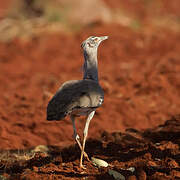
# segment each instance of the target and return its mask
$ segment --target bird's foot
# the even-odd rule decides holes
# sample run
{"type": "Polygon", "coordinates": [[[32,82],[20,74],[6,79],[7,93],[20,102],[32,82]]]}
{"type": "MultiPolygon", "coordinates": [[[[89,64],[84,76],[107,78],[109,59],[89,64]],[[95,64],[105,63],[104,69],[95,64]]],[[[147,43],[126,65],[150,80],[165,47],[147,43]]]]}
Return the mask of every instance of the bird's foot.
{"type": "Polygon", "coordinates": [[[80,168],[84,170],[86,170],[86,167],[84,165],[80,164],[80,168]]]}

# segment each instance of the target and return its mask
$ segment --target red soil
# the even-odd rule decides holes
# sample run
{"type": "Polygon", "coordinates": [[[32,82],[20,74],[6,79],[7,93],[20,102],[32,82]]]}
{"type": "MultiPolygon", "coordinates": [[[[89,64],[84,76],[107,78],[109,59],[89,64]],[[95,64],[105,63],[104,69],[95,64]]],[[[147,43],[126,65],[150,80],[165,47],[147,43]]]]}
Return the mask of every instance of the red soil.
{"type": "Polygon", "coordinates": [[[107,132],[102,133],[101,139],[89,139],[87,142],[87,146],[86,150],[89,155],[97,157],[106,160],[110,166],[103,168],[98,168],[94,166],[89,162],[85,161],[84,163],[87,169],[83,171],[84,170],[79,169],[79,156],[80,152],[77,146],[71,146],[63,148],[55,147],[56,146],[49,147],[50,151],[49,157],[42,153],[37,153],[32,159],[25,161],[14,161],[10,163],[5,161],[0,161],[0,170],[3,176],[14,180],[18,179],[69,179],[67,180],[76,179],[103,179],[108,180],[115,179],[109,173],[109,171],[114,170],[124,176],[128,180],[143,180],[150,179],[165,180],[180,179],[180,167],[179,148],[180,140],[175,137],[180,137],[180,121],[179,117],[174,117],[162,125],[153,129],[148,129],[144,131],[138,131],[134,129],[129,129],[124,133],[117,132],[110,134],[107,132]],[[134,169],[132,172],[129,168],[134,169]]]}
{"type": "MultiPolygon", "coordinates": [[[[1,120],[0,135],[0,143],[2,149],[17,149],[28,148],[42,144],[55,146],[52,152],[56,149],[58,156],[56,157],[64,160],[57,160],[54,154],[49,160],[38,155],[33,159],[22,165],[17,165],[17,170],[13,164],[1,166],[6,168],[2,171],[8,173],[14,168],[18,171],[11,176],[18,179],[26,176],[31,179],[51,179],[54,177],[64,179],[89,177],[93,179],[110,178],[108,174],[108,169],[97,169],[85,161],[85,165],[89,167],[85,174],[82,174],[78,168],[79,156],[79,150],[73,146],[67,149],[62,157],[59,155],[65,151],[57,148],[63,146],[71,145],[74,142],[72,136],[73,132],[71,122],[68,118],[66,120],[58,122],[46,122],[46,107],[49,99],[48,92],[54,93],[63,82],[70,79],[78,79],[82,78],[81,66],[83,61],[82,54],[79,47],[81,42],[90,35],[109,35],[109,39],[100,46],[99,53],[99,70],[100,82],[105,91],[105,101],[103,106],[97,110],[97,112],[90,125],[89,134],[88,138],[94,138],[86,144],[87,151],[90,155],[94,155],[107,160],[110,164],[114,165],[114,169],[124,173],[126,177],[145,179],[148,177],[157,177],[160,179],[170,179],[179,175],[177,171],[179,151],[178,147],[179,140],[175,142],[179,135],[176,129],[179,124],[179,120],[171,125],[166,133],[166,137],[162,134],[158,134],[161,127],[152,131],[139,131],[140,130],[156,126],[163,123],[172,116],[179,113],[180,105],[180,80],[179,76],[180,68],[179,54],[180,50],[179,39],[180,41],[180,35],[176,33],[165,31],[157,35],[157,32],[145,33],[138,33],[122,27],[118,25],[104,25],[100,24],[85,33],[81,32],[75,36],[58,34],[35,37],[27,41],[17,40],[7,43],[0,44],[0,116],[1,120]],[[139,146],[136,138],[131,137],[122,141],[124,137],[120,132],[127,128],[133,128],[142,135],[139,146]],[[102,147],[102,139],[97,139],[105,135],[111,138],[106,142],[108,150],[106,152],[102,147]],[[119,169],[131,166],[138,168],[133,174],[121,169],[119,169]],[[114,135],[119,137],[118,144],[114,141],[114,135]],[[156,147],[155,142],[159,142],[163,145],[156,147]],[[111,135],[107,134],[111,132],[118,132],[111,135]],[[150,138],[151,143],[145,141],[150,138]],[[169,137],[174,140],[167,139],[169,137]],[[127,158],[125,154],[127,150],[127,158]],[[40,169],[35,167],[40,166],[40,169]]],[[[77,122],[77,128],[81,136],[85,121],[81,118],[77,122]]]]}
{"type": "MultiPolygon", "coordinates": [[[[59,145],[66,143],[72,143],[73,139],[72,136],[73,132],[71,122],[68,118],[60,122],[46,122],[46,107],[49,99],[46,92],[54,93],[64,81],[72,79],[82,79],[82,72],[81,68],[83,61],[82,53],[80,49],[80,43],[91,34],[98,35],[109,35],[109,39],[100,46],[99,53],[99,72],[100,82],[105,91],[105,101],[103,106],[97,110],[96,114],[90,125],[89,137],[98,137],[105,130],[109,132],[116,131],[120,131],[131,127],[139,129],[144,129],[149,127],[153,127],[162,123],[173,115],[179,113],[180,105],[180,77],[179,79],[180,65],[179,57],[180,47],[179,43],[180,38],[179,34],[165,31],[157,36],[153,33],[149,34],[137,33],[117,25],[106,26],[104,25],[99,25],[90,31],[82,32],[75,36],[57,35],[46,35],[39,37],[35,37],[28,41],[17,40],[4,44],[0,44],[0,109],[1,127],[0,131],[1,139],[0,137],[1,148],[21,148],[35,146],[40,144],[59,145]]],[[[84,125],[84,120],[77,120],[77,128],[81,135],[84,125]]]]}
{"type": "MultiPolygon", "coordinates": [[[[81,32],[75,35],[55,34],[43,34],[27,40],[18,39],[5,43],[0,43],[0,141],[1,149],[27,149],[41,144],[48,145],[51,150],[50,156],[46,157],[42,154],[38,154],[31,160],[12,163],[0,161],[0,174],[12,179],[78,179],[82,178],[97,179],[112,179],[107,170],[114,169],[123,174],[128,179],[173,179],[180,178],[179,170],[180,121],[179,117],[174,115],[180,114],[180,34],[169,30],[150,27],[144,31],[138,32],[126,27],[114,24],[105,25],[98,22],[90,25],[81,32]],[[90,35],[108,35],[109,39],[102,44],[99,49],[99,74],[100,82],[105,92],[105,101],[102,107],[98,109],[90,125],[86,150],[89,155],[104,159],[113,166],[106,168],[96,168],[86,161],[87,170],[83,172],[78,167],[80,151],[74,143],[72,136],[73,132],[71,121],[67,118],[59,122],[46,122],[46,109],[50,93],[54,94],[63,82],[72,79],[81,79],[83,58],[80,43],[90,35]],[[135,172],[127,171],[128,167],[135,167],[135,172]]],[[[82,135],[85,121],[81,118],[76,121],[78,133],[82,135]]]]}

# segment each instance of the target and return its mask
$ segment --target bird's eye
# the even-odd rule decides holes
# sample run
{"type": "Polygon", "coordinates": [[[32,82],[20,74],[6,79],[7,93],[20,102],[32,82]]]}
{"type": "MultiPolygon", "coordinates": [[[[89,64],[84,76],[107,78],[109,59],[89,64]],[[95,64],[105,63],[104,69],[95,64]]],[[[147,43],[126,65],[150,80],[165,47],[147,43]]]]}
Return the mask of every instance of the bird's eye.
{"type": "Polygon", "coordinates": [[[96,42],[98,39],[96,36],[91,36],[91,40],[96,42]]]}
{"type": "Polygon", "coordinates": [[[98,40],[98,38],[94,36],[92,36],[90,40],[91,43],[96,43],[98,40]]]}

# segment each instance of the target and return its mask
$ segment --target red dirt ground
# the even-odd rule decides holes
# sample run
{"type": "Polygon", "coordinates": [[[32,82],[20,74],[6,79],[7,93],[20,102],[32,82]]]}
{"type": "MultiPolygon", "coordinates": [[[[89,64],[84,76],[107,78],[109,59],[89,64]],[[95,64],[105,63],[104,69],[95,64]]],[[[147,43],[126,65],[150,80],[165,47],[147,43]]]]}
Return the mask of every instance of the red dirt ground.
{"type": "MultiPolygon", "coordinates": [[[[150,127],[154,127],[164,122],[173,115],[178,114],[180,107],[180,73],[180,63],[179,59],[180,45],[179,46],[180,34],[165,31],[157,36],[157,32],[153,34],[136,33],[118,25],[100,25],[84,33],[82,32],[75,36],[65,35],[45,35],[41,37],[35,37],[31,40],[25,42],[17,40],[4,44],[0,44],[0,92],[0,116],[1,120],[0,139],[1,147],[6,149],[13,148],[26,148],[42,144],[61,145],[65,143],[72,143],[73,140],[72,135],[73,133],[71,121],[69,119],[59,122],[46,122],[46,107],[49,99],[46,95],[48,91],[54,93],[65,80],[82,78],[82,70],[81,68],[83,61],[82,53],[79,46],[82,41],[91,34],[100,35],[104,34],[110,36],[108,40],[102,44],[99,50],[99,70],[100,82],[105,91],[105,101],[103,106],[97,110],[96,115],[90,125],[89,137],[99,137],[101,133],[105,130],[109,132],[116,131],[121,131],[127,128],[131,128],[144,129],[150,127]]],[[[77,127],[80,133],[84,126],[84,121],[77,120],[77,127]]]]}
{"type": "MultiPolygon", "coordinates": [[[[180,141],[180,118],[176,115],[180,114],[180,33],[161,28],[154,28],[150,26],[146,30],[139,32],[127,27],[115,24],[104,25],[103,23],[98,22],[90,25],[77,34],[73,35],[59,34],[43,34],[39,36],[35,36],[28,40],[18,39],[5,43],[0,43],[0,144],[1,150],[28,149],[41,144],[50,146],[50,155],[46,156],[42,153],[27,161],[10,162],[0,161],[0,174],[12,179],[114,179],[108,173],[109,169],[113,169],[123,174],[128,179],[180,179],[180,153],[179,149],[180,141]],[[73,131],[71,122],[67,117],[64,121],[56,122],[46,122],[46,107],[49,100],[49,92],[54,93],[65,80],[82,78],[82,67],[83,59],[80,43],[90,35],[108,35],[109,39],[102,44],[99,49],[99,73],[100,83],[105,91],[105,101],[102,107],[98,109],[90,125],[86,150],[88,154],[105,160],[113,166],[106,168],[96,168],[86,161],[84,162],[87,167],[87,171],[81,171],[78,166],[80,152],[76,145],[73,145],[73,131]],[[136,167],[133,173],[126,169],[130,167],[136,167]]],[[[79,134],[82,135],[85,121],[81,118],[76,123],[79,134]]]]}
{"type": "MultiPolygon", "coordinates": [[[[153,137],[151,144],[143,138],[141,144],[136,146],[134,139],[129,139],[133,146],[137,148],[134,156],[130,149],[126,154],[130,159],[126,158],[124,152],[120,152],[120,155],[113,154],[122,150],[122,142],[118,145],[108,141],[108,151],[105,156],[101,156],[103,152],[100,147],[101,141],[96,139],[101,137],[103,132],[115,132],[118,134],[127,128],[132,128],[140,130],[152,127],[161,124],[174,115],[179,113],[180,105],[180,80],[179,76],[180,68],[179,54],[180,50],[179,39],[180,41],[180,35],[176,33],[165,31],[158,35],[154,32],[150,34],[137,33],[119,25],[104,25],[100,24],[85,33],[82,32],[75,36],[58,34],[35,37],[29,41],[15,40],[9,43],[0,45],[0,79],[1,83],[0,90],[0,110],[1,125],[0,130],[0,143],[2,149],[17,149],[28,148],[41,144],[57,146],[67,146],[73,143],[72,136],[73,132],[71,123],[69,119],[59,122],[46,122],[46,107],[49,99],[47,92],[54,93],[63,82],[70,79],[79,79],[82,77],[81,66],[83,60],[79,45],[87,37],[91,34],[100,35],[110,35],[109,40],[103,43],[99,50],[99,68],[100,82],[105,91],[105,100],[104,104],[97,112],[90,125],[89,136],[95,144],[87,143],[87,152],[95,156],[97,151],[101,151],[96,154],[115,165],[115,169],[123,168],[133,166],[141,169],[135,173],[143,173],[139,175],[135,174],[131,176],[160,177],[179,177],[176,167],[166,166],[169,161],[176,165],[178,169],[179,146],[175,142],[168,139],[159,140],[153,137]],[[159,148],[169,148],[169,146],[175,148],[175,153],[170,151],[159,150],[159,148]],[[150,169],[146,166],[147,160],[153,164],[150,169]],[[159,142],[163,145],[156,148],[155,142],[159,142]],[[166,162],[156,160],[159,156],[166,162]],[[139,152],[142,159],[139,160],[139,152]],[[111,150],[116,150],[109,154],[111,150]],[[92,152],[91,149],[97,149],[92,152]]],[[[109,179],[106,169],[101,170],[95,168],[88,164],[89,169],[85,175],[75,173],[78,169],[79,152],[76,147],[77,152],[72,149],[67,150],[69,154],[64,156],[62,162],[65,163],[65,167],[60,168],[61,162],[56,166],[55,160],[47,160],[47,166],[40,163],[44,162],[44,158],[40,156],[43,160],[34,161],[35,165],[23,165],[23,169],[18,167],[21,179],[27,173],[30,179],[39,179],[47,176],[52,179],[54,177],[60,177],[65,179],[78,178],[89,176],[93,178],[100,178],[102,174],[109,179]],[[27,168],[31,166],[35,168],[34,170],[26,172],[27,168]],[[36,162],[40,166],[40,170],[36,169],[36,162]]],[[[179,133],[173,133],[179,122],[179,118],[176,124],[172,124],[167,134],[174,139],[178,138],[179,133]]],[[[85,123],[82,119],[77,121],[77,127],[81,135],[85,123]]],[[[129,144],[124,142],[126,152],[129,144]]],[[[159,132],[159,129],[154,129],[155,134],[159,132]]],[[[61,155],[61,149],[57,152],[61,155]]],[[[25,163],[31,163],[33,160],[25,163]]]]}
{"type": "Polygon", "coordinates": [[[5,17],[5,16],[7,13],[7,9],[13,1],[14,0],[0,0],[0,19],[4,17],[5,17]]]}
{"type": "Polygon", "coordinates": [[[103,168],[98,168],[94,166],[89,162],[85,161],[84,163],[87,169],[83,171],[79,168],[79,156],[80,152],[77,146],[71,146],[63,148],[53,146],[49,147],[50,151],[48,156],[43,153],[37,153],[32,159],[28,160],[14,161],[10,163],[6,161],[0,161],[0,171],[4,177],[15,180],[18,179],[66,179],[101,179],[108,180],[115,179],[109,173],[109,171],[114,170],[124,176],[128,180],[143,180],[150,179],[165,180],[180,179],[180,158],[179,149],[180,139],[176,138],[180,136],[180,117],[177,116],[168,121],[164,124],[153,129],[148,129],[144,131],[139,131],[133,128],[127,129],[125,133],[117,132],[111,134],[106,131],[102,133],[101,138],[97,139],[88,139],[86,152],[91,156],[94,156],[106,160],[110,166],[103,168]],[[130,171],[129,168],[134,169],[134,171],[130,171]]]}

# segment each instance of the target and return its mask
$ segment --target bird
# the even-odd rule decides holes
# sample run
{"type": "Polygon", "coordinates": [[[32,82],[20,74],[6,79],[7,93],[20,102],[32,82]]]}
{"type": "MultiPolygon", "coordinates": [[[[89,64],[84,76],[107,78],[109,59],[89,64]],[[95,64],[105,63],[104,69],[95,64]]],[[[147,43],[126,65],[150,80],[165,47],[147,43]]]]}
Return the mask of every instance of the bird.
{"type": "Polygon", "coordinates": [[[91,36],[81,43],[81,47],[83,50],[84,57],[83,74],[83,78],[80,80],[70,80],[63,83],[49,102],[47,106],[47,120],[50,121],[56,120],[58,121],[63,119],[67,116],[69,116],[72,122],[74,132],[73,136],[79,147],[81,151],[80,162],[79,166],[83,169],[86,169],[83,163],[83,157],[90,161],[88,156],[84,149],[85,149],[85,145],[88,133],[89,126],[90,122],[94,115],[97,108],[98,108],[103,104],[104,100],[104,92],[102,88],[99,83],[98,76],[98,61],[97,56],[98,48],[101,42],[109,38],[107,36],[91,36]],[[80,116],[85,116],[86,121],[83,133],[83,140],[81,145],[80,136],[78,135],[77,130],[75,124],[75,119],[80,116]]]}

